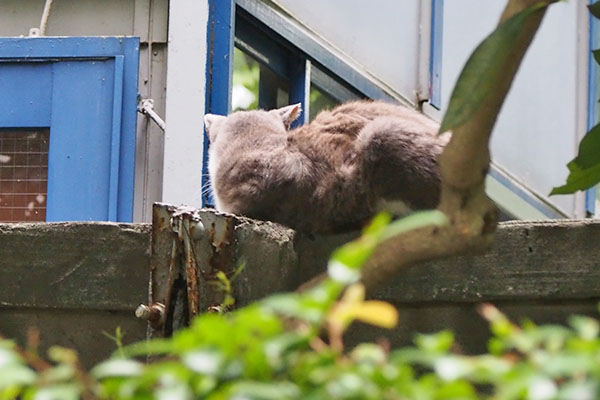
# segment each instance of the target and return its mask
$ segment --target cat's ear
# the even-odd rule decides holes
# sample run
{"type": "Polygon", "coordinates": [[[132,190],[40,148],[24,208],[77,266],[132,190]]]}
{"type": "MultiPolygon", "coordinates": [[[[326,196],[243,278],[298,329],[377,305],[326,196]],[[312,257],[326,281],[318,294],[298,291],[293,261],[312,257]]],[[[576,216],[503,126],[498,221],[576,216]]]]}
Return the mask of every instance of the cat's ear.
{"type": "Polygon", "coordinates": [[[206,130],[208,134],[209,139],[211,142],[215,140],[216,134],[216,130],[215,126],[217,122],[223,121],[226,117],[224,116],[213,114],[206,114],[204,117],[204,125],[206,130]]]}
{"type": "Polygon", "coordinates": [[[301,103],[286,106],[273,111],[278,113],[282,120],[286,128],[289,129],[291,125],[295,120],[299,118],[302,112],[302,107],[301,103]]]}

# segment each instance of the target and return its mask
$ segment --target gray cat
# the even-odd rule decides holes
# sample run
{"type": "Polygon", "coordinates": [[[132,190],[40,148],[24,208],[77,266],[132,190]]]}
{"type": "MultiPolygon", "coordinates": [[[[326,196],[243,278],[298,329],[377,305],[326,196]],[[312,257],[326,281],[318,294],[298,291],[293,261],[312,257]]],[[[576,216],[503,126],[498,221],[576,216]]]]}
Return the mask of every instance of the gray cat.
{"type": "Polygon", "coordinates": [[[382,102],[360,101],[343,104],[330,111],[323,111],[309,124],[290,130],[290,124],[301,115],[301,106],[297,104],[270,111],[259,110],[235,112],[227,117],[208,114],[204,118],[210,142],[208,170],[217,210],[280,223],[301,231],[326,233],[347,231],[360,228],[382,208],[403,214],[415,209],[434,208],[438,203],[440,191],[440,177],[437,158],[449,138],[437,135],[438,125],[415,110],[382,102]]]}

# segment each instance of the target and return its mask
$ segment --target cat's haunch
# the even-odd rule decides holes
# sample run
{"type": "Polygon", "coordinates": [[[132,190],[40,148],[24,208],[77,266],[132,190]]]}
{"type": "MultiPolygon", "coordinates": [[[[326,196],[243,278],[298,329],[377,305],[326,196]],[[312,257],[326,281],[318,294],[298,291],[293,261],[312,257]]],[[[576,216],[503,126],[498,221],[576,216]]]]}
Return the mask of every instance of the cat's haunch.
{"type": "Polygon", "coordinates": [[[297,104],[270,111],[259,110],[235,112],[227,117],[209,114],[205,115],[205,125],[210,139],[209,158],[209,172],[216,208],[221,211],[277,222],[301,231],[328,233],[359,229],[381,209],[404,213],[417,209],[433,208],[438,204],[440,189],[440,177],[437,158],[449,138],[437,135],[438,125],[417,111],[401,106],[381,102],[360,101],[343,104],[329,111],[323,111],[309,124],[290,130],[290,124],[301,115],[301,106],[297,104]]]}

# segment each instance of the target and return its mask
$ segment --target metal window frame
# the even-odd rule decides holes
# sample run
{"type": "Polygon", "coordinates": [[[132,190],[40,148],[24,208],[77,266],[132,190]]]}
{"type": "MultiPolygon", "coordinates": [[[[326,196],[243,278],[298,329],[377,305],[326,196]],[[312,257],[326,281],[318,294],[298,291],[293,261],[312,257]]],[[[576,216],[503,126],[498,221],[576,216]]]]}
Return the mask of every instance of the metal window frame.
{"type": "Polygon", "coordinates": [[[443,21],[443,15],[444,0],[432,0],[431,25],[431,36],[430,59],[430,96],[429,103],[434,107],[440,111],[442,107],[441,102],[441,89],[442,79],[441,75],[442,71],[443,21]]]}

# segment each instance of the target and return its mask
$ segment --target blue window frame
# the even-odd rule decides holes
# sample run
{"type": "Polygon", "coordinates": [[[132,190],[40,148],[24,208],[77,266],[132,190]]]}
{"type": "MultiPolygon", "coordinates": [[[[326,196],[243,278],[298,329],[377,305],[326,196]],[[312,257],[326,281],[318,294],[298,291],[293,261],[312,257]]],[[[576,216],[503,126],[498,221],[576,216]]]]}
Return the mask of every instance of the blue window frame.
{"type": "Polygon", "coordinates": [[[443,17],[443,10],[444,0],[432,0],[431,31],[430,71],[430,104],[439,110],[441,109],[441,91],[442,53],[443,17]]]}
{"type": "Polygon", "coordinates": [[[49,130],[50,140],[49,146],[46,221],[85,220],[132,221],[133,211],[137,93],[139,49],[139,38],[87,37],[49,38],[4,38],[0,39],[0,127],[19,129],[44,128],[49,130]]]}

